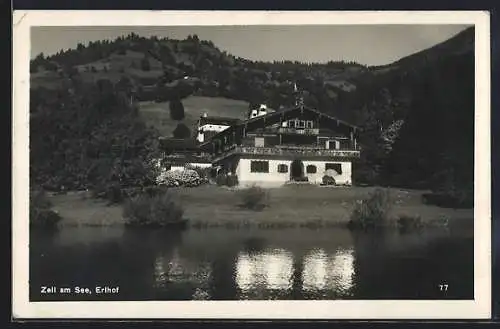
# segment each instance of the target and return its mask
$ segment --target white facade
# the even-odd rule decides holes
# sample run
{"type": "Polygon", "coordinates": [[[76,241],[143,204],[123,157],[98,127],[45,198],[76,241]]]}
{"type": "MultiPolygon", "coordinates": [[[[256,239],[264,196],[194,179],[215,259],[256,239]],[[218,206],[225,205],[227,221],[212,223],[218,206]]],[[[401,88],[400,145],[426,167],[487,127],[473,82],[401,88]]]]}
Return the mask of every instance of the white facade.
{"type": "MultiPolygon", "coordinates": [[[[236,174],[238,178],[239,185],[244,187],[254,185],[265,187],[275,187],[283,185],[291,180],[292,160],[259,159],[245,158],[241,158],[236,167],[236,174]],[[251,161],[268,161],[269,167],[269,172],[251,172],[251,161]],[[288,168],[287,172],[282,173],[278,171],[278,165],[285,164],[288,168]]],[[[302,160],[303,168],[303,175],[308,178],[309,183],[316,184],[321,184],[323,177],[326,173],[326,163],[340,164],[341,168],[341,173],[333,176],[337,185],[351,185],[352,167],[350,161],[336,161],[314,160],[302,160]],[[316,173],[307,173],[307,166],[311,165],[316,167],[316,173]]]]}

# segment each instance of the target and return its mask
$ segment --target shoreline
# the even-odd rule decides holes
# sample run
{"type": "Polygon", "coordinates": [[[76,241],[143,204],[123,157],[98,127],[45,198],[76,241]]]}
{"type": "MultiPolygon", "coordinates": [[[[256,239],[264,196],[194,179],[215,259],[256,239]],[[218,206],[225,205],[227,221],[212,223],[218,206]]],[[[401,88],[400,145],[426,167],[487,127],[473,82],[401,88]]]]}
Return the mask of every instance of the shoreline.
{"type": "MultiPolygon", "coordinates": [[[[243,209],[239,206],[240,200],[237,191],[213,185],[205,185],[200,187],[172,189],[184,210],[184,219],[188,220],[186,229],[204,229],[217,228],[240,229],[254,228],[261,229],[275,229],[298,228],[322,229],[347,227],[353,203],[367,195],[374,187],[323,188],[314,186],[292,186],[268,189],[270,195],[267,207],[259,211],[243,209]],[[224,204],[219,202],[225,200],[224,204]]],[[[53,209],[63,218],[58,225],[59,228],[80,227],[126,227],[121,204],[108,205],[107,201],[92,198],[89,192],[70,191],[64,194],[51,194],[47,197],[53,204],[53,209]]],[[[450,226],[474,226],[474,209],[462,209],[442,208],[422,203],[420,195],[426,191],[409,190],[390,188],[390,192],[393,197],[393,204],[389,213],[389,222],[394,224],[396,219],[402,216],[419,216],[425,227],[434,227],[439,221],[446,220],[450,226]]]]}

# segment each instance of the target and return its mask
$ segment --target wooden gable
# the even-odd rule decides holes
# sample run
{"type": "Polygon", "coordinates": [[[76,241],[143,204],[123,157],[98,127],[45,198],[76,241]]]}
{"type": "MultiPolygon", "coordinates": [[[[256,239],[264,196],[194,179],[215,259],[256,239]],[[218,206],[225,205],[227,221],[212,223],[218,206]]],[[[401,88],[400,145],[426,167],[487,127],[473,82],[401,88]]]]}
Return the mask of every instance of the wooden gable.
{"type": "Polygon", "coordinates": [[[295,128],[303,129],[313,128],[330,130],[346,136],[349,136],[352,132],[356,133],[359,128],[346,122],[313,109],[305,107],[301,108],[300,107],[278,112],[255,118],[243,122],[239,125],[244,127],[246,132],[250,132],[263,129],[266,130],[275,128],[284,127],[283,122],[287,123],[288,128],[290,121],[296,122],[295,128]]]}
{"type": "Polygon", "coordinates": [[[254,135],[265,136],[270,133],[273,134],[278,132],[282,127],[282,122],[292,120],[313,121],[316,129],[328,131],[324,135],[344,136],[351,139],[361,129],[344,121],[307,107],[296,107],[289,109],[271,113],[244,121],[232,126],[225,130],[217,134],[209,141],[200,146],[203,149],[213,149],[215,145],[223,145],[232,143],[241,144],[246,135],[254,135]]]}

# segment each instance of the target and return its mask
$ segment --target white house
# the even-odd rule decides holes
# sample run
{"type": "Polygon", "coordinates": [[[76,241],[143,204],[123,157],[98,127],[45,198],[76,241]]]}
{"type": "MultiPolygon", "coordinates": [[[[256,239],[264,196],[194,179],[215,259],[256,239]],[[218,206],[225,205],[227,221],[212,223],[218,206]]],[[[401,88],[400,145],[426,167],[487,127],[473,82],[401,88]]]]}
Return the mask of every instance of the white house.
{"type": "Polygon", "coordinates": [[[358,128],[346,122],[302,105],[290,109],[255,116],[253,111],[249,113],[248,119],[231,126],[214,135],[211,139],[200,145],[201,150],[212,154],[212,165],[222,168],[225,173],[236,175],[241,186],[257,185],[272,187],[295,181],[305,181],[316,184],[323,184],[326,176],[337,185],[352,185],[352,160],[361,156],[357,143],[358,128]]]}

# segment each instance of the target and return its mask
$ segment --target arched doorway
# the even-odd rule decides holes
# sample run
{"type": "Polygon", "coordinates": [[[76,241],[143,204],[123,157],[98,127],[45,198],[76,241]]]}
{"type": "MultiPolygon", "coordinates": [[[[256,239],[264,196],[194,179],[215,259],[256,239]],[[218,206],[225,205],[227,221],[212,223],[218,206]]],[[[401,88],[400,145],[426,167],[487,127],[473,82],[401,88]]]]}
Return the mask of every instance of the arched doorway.
{"type": "Polygon", "coordinates": [[[301,160],[297,159],[293,161],[292,161],[291,165],[290,174],[291,177],[290,177],[292,181],[301,179],[304,175],[304,166],[301,160]]]}

